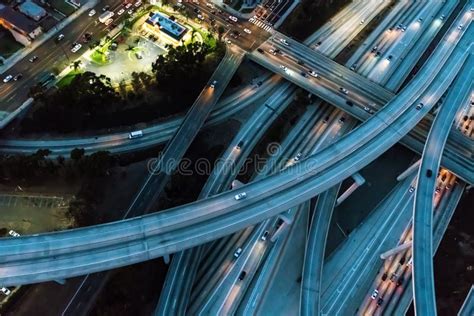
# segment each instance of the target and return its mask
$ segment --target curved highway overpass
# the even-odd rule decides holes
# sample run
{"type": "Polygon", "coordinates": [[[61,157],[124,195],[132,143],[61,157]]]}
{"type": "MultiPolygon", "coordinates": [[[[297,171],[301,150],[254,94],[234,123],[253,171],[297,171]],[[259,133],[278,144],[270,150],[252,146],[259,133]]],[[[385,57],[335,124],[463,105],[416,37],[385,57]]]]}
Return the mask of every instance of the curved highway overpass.
{"type": "Polygon", "coordinates": [[[436,315],[436,306],[434,282],[433,255],[433,202],[438,172],[443,151],[452,124],[459,107],[470,98],[473,85],[474,61],[472,54],[465,64],[465,69],[456,80],[460,84],[456,84],[447,97],[447,101],[439,112],[434,121],[426,142],[418,175],[418,183],[415,197],[413,231],[414,229],[413,248],[413,264],[414,302],[415,310],[418,315],[436,315]]]}
{"type": "Polygon", "coordinates": [[[440,43],[430,59],[411,82],[379,112],[348,135],[319,153],[276,175],[245,186],[237,191],[247,191],[248,198],[242,201],[235,201],[234,192],[224,193],[208,199],[182,206],[157,214],[81,229],[2,240],[0,244],[0,270],[1,274],[0,283],[7,285],[31,283],[89,273],[143,261],[207,242],[272,216],[304,201],[336,184],[366,165],[398,141],[421,120],[446,90],[464,61],[471,52],[472,40],[472,28],[469,20],[464,29],[455,34],[451,32],[440,43]],[[419,111],[414,107],[421,101],[426,105],[419,111]]]}

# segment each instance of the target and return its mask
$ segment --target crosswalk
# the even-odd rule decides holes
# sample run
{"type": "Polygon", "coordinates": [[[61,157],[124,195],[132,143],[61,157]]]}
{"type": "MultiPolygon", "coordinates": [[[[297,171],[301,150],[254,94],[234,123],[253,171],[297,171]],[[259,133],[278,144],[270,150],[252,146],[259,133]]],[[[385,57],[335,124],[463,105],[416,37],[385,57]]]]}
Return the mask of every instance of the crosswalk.
{"type": "Polygon", "coordinates": [[[268,32],[270,32],[272,31],[272,27],[264,22],[261,21],[255,18],[250,18],[249,21],[250,22],[263,29],[268,32]]]}

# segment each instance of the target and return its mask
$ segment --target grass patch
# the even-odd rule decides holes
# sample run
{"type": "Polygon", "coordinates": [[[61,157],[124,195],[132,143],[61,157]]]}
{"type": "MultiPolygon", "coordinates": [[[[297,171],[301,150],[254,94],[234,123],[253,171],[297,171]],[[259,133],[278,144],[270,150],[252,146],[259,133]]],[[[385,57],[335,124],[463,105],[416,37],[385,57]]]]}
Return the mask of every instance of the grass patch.
{"type": "Polygon", "coordinates": [[[57,10],[68,16],[72,14],[75,10],[75,8],[71,5],[67,3],[63,0],[50,0],[49,3],[57,10]]]}
{"type": "Polygon", "coordinates": [[[56,86],[59,88],[69,85],[76,75],[82,72],[81,70],[71,70],[71,71],[58,82],[57,82],[56,86]]]}
{"type": "Polygon", "coordinates": [[[14,53],[23,47],[20,43],[16,42],[16,41],[10,33],[10,32],[0,27],[0,33],[6,33],[1,35],[0,38],[0,54],[2,57],[6,59],[13,55],[14,53]]]}

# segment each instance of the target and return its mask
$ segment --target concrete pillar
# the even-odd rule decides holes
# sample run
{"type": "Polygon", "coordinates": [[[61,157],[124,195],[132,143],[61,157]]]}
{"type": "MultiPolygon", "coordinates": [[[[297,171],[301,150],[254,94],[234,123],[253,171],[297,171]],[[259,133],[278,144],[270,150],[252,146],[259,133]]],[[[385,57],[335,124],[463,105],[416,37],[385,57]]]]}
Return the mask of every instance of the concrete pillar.
{"type": "Polygon", "coordinates": [[[397,177],[397,181],[400,181],[404,179],[411,174],[417,170],[421,163],[421,158],[418,160],[413,164],[397,177]]]}
{"type": "Polygon", "coordinates": [[[165,264],[169,265],[170,261],[170,255],[168,254],[164,255],[163,257],[165,264]]]}
{"type": "Polygon", "coordinates": [[[352,177],[355,181],[341,196],[337,198],[336,202],[336,206],[340,205],[343,201],[349,197],[359,186],[365,183],[365,179],[358,173],[357,173],[352,176],[352,177]]]}
{"type": "Polygon", "coordinates": [[[409,248],[412,246],[412,241],[411,241],[404,243],[381,254],[380,257],[380,258],[385,260],[385,259],[409,248]]]}
{"type": "Polygon", "coordinates": [[[59,284],[62,285],[64,285],[66,283],[66,279],[58,279],[56,280],[53,281],[59,284]]]}
{"type": "Polygon", "coordinates": [[[270,242],[275,242],[278,238],[286,229],[288,225],[287,223],[283,221],[283,222],[277,229],[273,234],[270,240],[272,241],[270,242]]]}

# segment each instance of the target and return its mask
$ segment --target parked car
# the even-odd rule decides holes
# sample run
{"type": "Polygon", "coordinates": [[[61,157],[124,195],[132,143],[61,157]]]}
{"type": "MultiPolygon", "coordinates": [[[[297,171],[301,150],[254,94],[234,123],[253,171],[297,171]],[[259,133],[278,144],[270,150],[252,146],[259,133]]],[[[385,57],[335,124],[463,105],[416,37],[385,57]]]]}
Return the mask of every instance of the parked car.
{"type": "Polygon", "coordinates": [[[38,59],[38,56],[35,55],[33,56],[29,59],[29,62],[33,63],[34,62],[38,59]]]}
{"type": "Polygon", "coordinates": [[[4,83],[7,83],[13,79],[13,76],[11,75],[7,75],[3,80],[4,83]]]}
{"type": "Polygon", "coordinates": [[[242,248],[240,247],[236,249],[233,255],[236,259],[237,258],[241,255],[242,251],[242,248]]]}
{"type": "Polygon", "coordinates": [[[234,196],[235,200],[240,200],[245,199],[247,195],[245,194],[247,193],[243,192],[241,193],[240,193],[234,196]]]}
{"type": "Polygon", "coordinates": [[[2,287],[1,289],[0,287],[0,292],[7,296],[11,294],[11,292],[8,288],[4,287],[2,287]]]}
{"type": "Polygon", "coordinates": [[[90,10],[88,14],[90,18],[91,17],[94,16],[96,13],[97,12],[93,9],[91,10],[90,10]]]}

